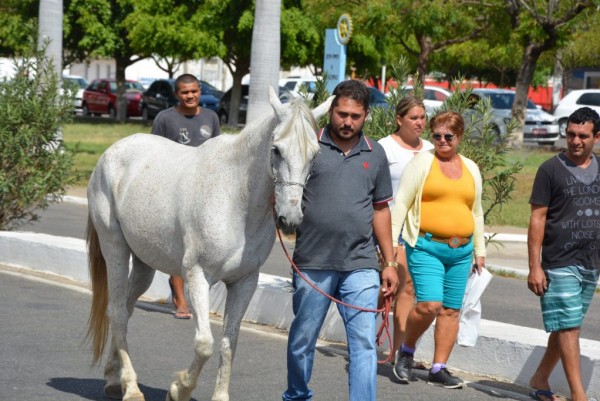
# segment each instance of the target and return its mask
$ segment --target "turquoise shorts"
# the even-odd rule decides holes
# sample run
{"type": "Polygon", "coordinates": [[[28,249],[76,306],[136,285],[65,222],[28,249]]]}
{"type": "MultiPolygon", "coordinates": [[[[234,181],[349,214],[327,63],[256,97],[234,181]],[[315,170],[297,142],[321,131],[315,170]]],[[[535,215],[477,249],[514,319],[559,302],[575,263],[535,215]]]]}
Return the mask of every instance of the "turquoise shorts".
{"type": "Polygon", "coordinates": [[[433,241],[424,237],[419,236],[414,248],[407,243],[406,248],[407,261],[409,270],[413,283],[417,302],[441,302],[444,307],[454,309],[461,309],[467,281],[472,265],[473,241],[453,249],[447,244],[433,241]]]}
{"type": "Polygon", "coordinates": [[[580,266],[568,266],[544,270],[548,285],[547,290],[540,299],[544,325],[546,332],[553,332],[566,329],[580,327],[584,317],[588,309],[599,280],[600,270],[587,268],[580,266]]]}

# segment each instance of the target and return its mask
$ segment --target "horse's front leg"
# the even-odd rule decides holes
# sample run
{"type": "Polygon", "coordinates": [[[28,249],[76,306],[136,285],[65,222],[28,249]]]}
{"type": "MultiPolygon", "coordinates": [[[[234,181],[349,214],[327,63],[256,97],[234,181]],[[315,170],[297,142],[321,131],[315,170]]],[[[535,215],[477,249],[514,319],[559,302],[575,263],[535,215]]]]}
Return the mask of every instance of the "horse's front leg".
{"type": "Polygon", "coordinates": [[[196,333],[194,341],[195,345],[195,358],[187,371],[181,371],[177,373],[176,379],[171,385],[166,398],[167,401],[187,401],[191,398],[191,394],[197,384],[198,377],[206,361],[212,356],[213,352],[214,340],[211,332],[209,316],[209,294],[210,286],[205,277],[201,268],[196,266],[188,272],[187,276],[188,291],[191,305],[194,311],[194,317],[196,324],[196,333]]]}
{"type": "Polygon", "coordinates": [[[231,370],[237,344],[241,322],[257,286],[260,271],[256,271],[233,283],[227,284],[227,293],[224,319],[223,334],[220,349],[220,359],[215,389],[213,394],[212,401],[229,401],[229,389],[231,370]]]}

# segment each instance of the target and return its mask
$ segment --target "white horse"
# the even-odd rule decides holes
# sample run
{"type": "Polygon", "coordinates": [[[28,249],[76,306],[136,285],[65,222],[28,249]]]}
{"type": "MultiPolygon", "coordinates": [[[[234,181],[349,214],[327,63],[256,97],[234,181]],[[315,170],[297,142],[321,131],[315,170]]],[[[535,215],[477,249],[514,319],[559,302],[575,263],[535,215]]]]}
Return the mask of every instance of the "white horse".
{"type": "Polygon", "coordinates": [[[158,136],[137,134],[118,141],[103,154],[91,176],[88,188],[89,215],[87,238],[93,295],[88,331],[93,343],[94,363],[100,362],[110,328],[112,341],[105,369],[107,397],[134,401],[144,400],[129,356],[126,338],[127,325],[136,301],[150,286],[156,270],[183,276],[187,283],[191,305],[195,313],[195,356],[188,369],[178,373],[167,394],[167,400],[189,401],[203,365],[212,355],[214,342],[209,323],[209,288],[220,280],[228,287],[217,379],[212,400],[229,401],[229,379],[242,317],[257,286],[260,269],[274,245],[276,224],[286,231],[293,230],[302,220],[301,202],[303,187],[318,149],[316,120],[327,111],[333,97],[312,111],[299,99],[283,106],[271,88],[270,101],[275,113],[247,125],[239,135],[222,135],[208,141],[199,147],[187,147],[158,136]],[[131,255],[133,262],[131,274],[128,267],[131,255]],[[275,196],[275,217],[272,202],[273,192],[275,196]]]}

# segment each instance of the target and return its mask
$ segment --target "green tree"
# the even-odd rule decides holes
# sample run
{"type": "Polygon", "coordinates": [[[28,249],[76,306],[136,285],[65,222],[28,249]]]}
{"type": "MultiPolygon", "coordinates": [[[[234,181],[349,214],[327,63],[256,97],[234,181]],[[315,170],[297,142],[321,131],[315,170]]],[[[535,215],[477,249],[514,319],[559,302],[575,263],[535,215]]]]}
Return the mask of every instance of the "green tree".
{"type": "Polygon", "coordinates": [[[584,17],[578,20],[570,40],[566,44],[563,50],[559,56],[559,60],[563,69],[566,71],[573,68],[582,67],[596,67],[600,65],[600,37],[597,33],[596,30],[600,21],[600,11],[596,8],[586,9],[584,17]]]}
{"type": "MultiPolygon", "coordinates": [[[[36,209],[47,207],[49,203],[58,201],[68,186],[74,184],[76,180],[72,172],[72,155],[63,147],[61,139],[61,127],[71,120],[73,108],[72,103],[74,93],[59,92],[59,80],[50,61],[41,50],[32,53],[15,62],[16,75],[11,79],[3,79],[0,83],[0,164],[0,230],[10,230],[26,222],[37,218],[36,209]]],[[[31,38],[28,42],[32,49],[36,47],[35,42],[31,38]]]]}
{"type": "Polygon", "coordinates": [[[432,56],[449,46],[476,38],[485,32],[490,16],[486,8],[477,8],[472,6],[472,0],[431,0],[426,3],[404,0],[361,0],[354,2],[347,2],[324,0],[307,0],[306,12],[313,14],[320,22],[322,26],[334,27],[338,17],[344,11],[351,15],[354,27],[352,39],[348,45],[348,63],[359,70],[378,71],[382,64],[393,63],[402,55],[410,57],[412,66],[417,70],[419,76],[424,77],[428,71],[432,56]]]}
{"type": "MultiPolygon", "coordinates": [[[[200,7],[197,12],[202,15],[201,29],[208,34],[213,41],[219,44],[219,51],[213,56],[219,56],[227,66],[233,77],[233,84],[230,109],[234,111],[229,116],[228,125],[236,126],[238,121],[237,111],[241,97],[241,82],[243,77],[250,72],[250,63],[252,43],[252,32],[254,24],[254,2],[247,0],[224,0],[220,1],[210,1],[200,7]]],[[[311,17],[300,12],[296,1],[283,1],[281,12],[281,65],[288,66],[293,64],[304,65],[314,62],[314,55],[319,42],[320,32],[316,31],[311,17]]]]}
{"type": "MultiPolygon", "coordinates": [[[[512,31],[510,38],[521,46],[521,61],[517,76],[515,87],[516,92],[511,115],[519,122],[519,126],[523,127],[529,88],[533,81],[538,62],[543,53],[561,47],[562,43],[568,39],[581,13],[592,6],[596,5],[597,1],[593,0],[568,0],[563,1],[549,0],[504,0],[505,10],[510,19],[512,31]]],[[[523,139],[523,129],[518,129],[513,142],[518,146],[522,145],[523,139]]]]}
{"type": "Polygon", "coordinates": [[[131,4],[132,12],[125,17],[124,24],[129,27],[128,38],[137,55],[152,58],[160,68],[167,72],[171,79],[182,62],[199,58],[219,52],[219,44],[215,41],[202,29],[201,14],[197,12],[199,7],[198,3],[181,0],[126,0],[131,4]]]}
{"type": "Polygon", "coordinates": [[[114,58],[116,65],[116,79],[118,87],[117,116],[118,121],[125,121],[126,116],[125,79],[125,68],[144,58],[133,47],[129,38],[130,28],[125,21],[127,16],[133,12],[133,6],[130,1],[112,0],[70,0],[66,5],[64,46],[69,52],[69,57],[79,60],[91,60],[97,58],[114,58]]]}
{"type": "Polygon", "coordinates": [[[39,0],[0,0],[0,39],[0,56],[5,57],[9,57],[24,53],[29,50],[29,38],[34,37],[37,29],[36,24],[39,8],[39,0]]]}

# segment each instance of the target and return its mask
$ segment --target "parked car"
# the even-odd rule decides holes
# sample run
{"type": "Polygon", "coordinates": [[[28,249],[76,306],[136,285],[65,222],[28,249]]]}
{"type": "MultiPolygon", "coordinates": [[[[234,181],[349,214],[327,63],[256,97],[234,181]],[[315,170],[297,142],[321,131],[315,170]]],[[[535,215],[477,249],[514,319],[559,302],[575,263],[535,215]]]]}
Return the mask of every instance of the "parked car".
{"type": "Polygon", "coordinates": [[[218,99],[222,98],[224,94],[224,92],[218,89],[212,85],[205,81],[201,80],[200,79],[200,83],[202,94],[203,95],[211,95],[218,99]]]}
{"type": "MultiPolygon", "coordinates": [[[[555,117],[544,111],[529,100],[527,102],[524,129],[524,142],[533,142],[542,145],[553,145],[555,141],[560,139],[558,122],[555,117]]],[[[507,89],[490,89],[476,88],[472,92],[475,101],[479,98],[486,97],[490,99],[492,110],[492,120],[493,128],[497,135],[507,135],[507,123],[512,119],[512,107],[515,96],[515,92],[507,89]]]]}
{"type": "MultiPolygon", "coordinates": [[[[220,107],[218,113],[221,124],[227,124],[229,118],[231,98],[232,88],[226,91],[220,100],[220,107]]],[[[249,84],[242,84],[242,89],[239,108],[238,121],[239,124],[245,124],[246,120],[246,115],[248,107],[249,91],[249,84]]],[[[284,87],[280,86],[279,89],[279,96],[282,102],[285,102],[289,100],[289,94],[284,87]]]]}
{"type": "MultiPolygon", "coordinates": [[[[175,88],[175,79],[159,79],[154,81],[142,95],[141,108],[141,112],[143,120],[153,119],[161,111],[178,104],[178,100],[175,96],[174,92],[175,88]]],[[[200,81],[201,93],[199,101],[199,105],[203,108],[212,110],[218,113],[220,106],[220,99],[214,95],[223,94],[211,85],[203,81],[200,81]]]]}
{"type": "MultiPolygon", "coordinates": [[[[440,87],[435,86],[425,85],[423,88],[423,101],[426,109],[426,113],[430,118],[434,114],[437,109],[441,107],[445,100],[453,94],[447,90],[440,87]]],[[[403,87],[403,90],[409,92],[413,91],[413,86],[408,85],[403,87]]]]}
{"type": "Polygon", "coordinates": [[[89,84],[87,80],[83,77],[74,75],[66,75],[62,77],[65,87],[70,85],[76,89],[76,93],[74,101],[74,106],[77,110],[82,108],[83,93],[85,89],[89,84]]]}
{"type": "Polygon", "coordinates": [[[299,97],[303,94],[307,94],[309,99],[313,97],[316,90],[316,77],[308,77],[290,76],[279,81],[279,85],[284,88],[285,92],[290,94],[293,97],[299,97]]]}
{"type": "Polygon", "coordinates": [[[377,88],[373,87],[367,86],[367,90],[368,89],[370,94],[370,98],[369,102],[371,108],[376,107],[381,107],[388,108],[389,106],[388,102],[387,101],[387,97],[380,91],[377,88]]]}
{"type": "Polygon", "coordinates": [[[566,137],[566,129],[568,117],[576,110],[582,107],[590,107],[600,114],[600,89],[583,89],[581,90],[573,90],[566,95],[559,103],[554,112],[554,116],[558,122],[561,136],[566,137]]]}
{"type": "MultiPolygon", "coordinates": [[[[83,92],[82,111],[84,115],[98,115],[107,114],[112,118],[116,117],[117,101],[117,83],[115,79],[95,79],[83,92]]],[[[126,117],[141,116],[141,107],[140,103],[143,91],[143,86],[139,81],[127,80],[125,83],[127,106],[126,117]]]]}

